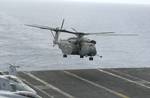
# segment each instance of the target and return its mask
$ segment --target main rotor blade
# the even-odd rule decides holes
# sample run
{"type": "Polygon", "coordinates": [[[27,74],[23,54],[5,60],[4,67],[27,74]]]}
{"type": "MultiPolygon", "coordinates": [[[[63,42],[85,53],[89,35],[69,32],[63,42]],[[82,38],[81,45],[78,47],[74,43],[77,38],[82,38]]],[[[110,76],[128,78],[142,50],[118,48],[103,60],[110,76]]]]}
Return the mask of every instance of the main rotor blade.
{"type": "Polygon", "coordinates": [[[101,32],[99,33],[84,33],[84,35],[93,35],[106,36],[138,36],[138,34],[118,34],[114,32],[101,32]]]}
{"type": "Polygon", "coordinates": [[[63,32],[66,33],[64,32],[68,33],[75,34],[75,32],[69,31],[64,29],[54,28],[47,26],[35,25],[31,25],[25,24],[26,26],[38,28],[43,29],[54,31],[57,32],[55,31],[59,32],[63,32]]]}
{"type": "MultiPolygon", "coordinates": [[[[108,32],[94,33],[87,33],[74,31],[71,31],[63,29],[58,29],[47,26],[35,25],[24,24],[27,26],[38,28],[43,29],[54,31],[57,31],[67,33],[78,35],[91,35],[100,34],[104,34],[108,33],[106,34],[111,33],[115,33],[113,32],[108,32]]],[[[61,27],[62,28],[64,23],[64,19],[63,19],[61,27]]]]}
{"type": "Polygon", "coordinates": [[[138,34],[99,34],[99,36],[138,36],[138,34]]]}
{"type": "MultiPolygon", "coordinates": [[[[30,25],[26,24],[24,25],[37,28],[44,29],[54,31],[56,32],[60,32],[72,34],[79,36],[83,36],[92,35],[107,36],[138,36],[138,34],[117,34],[114,32],[106,32],[92,33],[87,33],[81,32],[71,31],[63,29],[52,28],[47,26],[35,25],[30,25]]],[[[60,27],[63,27],[64,21],[63,19],[62,26],[60,27]]]]}
{"type": "Polygon", "coordinates": [[[33,27],[37,28],[50,30],[55,31],[57,29],[53,28],[46,26],[36,25],[32,25],[24,24],[27,26],[33,27]]]}
{"type": "Polygon", "coordinates": [[[98,33],[83,33],[86,35],[99,35],[108,34],[112,34],[116,32],[100,32],[98,33]]]}

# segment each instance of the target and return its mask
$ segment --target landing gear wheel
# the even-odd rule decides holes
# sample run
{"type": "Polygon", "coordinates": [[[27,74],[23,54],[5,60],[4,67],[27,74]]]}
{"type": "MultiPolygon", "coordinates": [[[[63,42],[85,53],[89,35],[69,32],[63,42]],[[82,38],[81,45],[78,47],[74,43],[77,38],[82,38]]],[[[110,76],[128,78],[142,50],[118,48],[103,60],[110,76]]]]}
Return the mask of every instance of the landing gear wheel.
{"type": "Polygon", "coordinates": [[[65,54],[64,53],[63,58],[67,58],[67,55],[65,54]]]}
{"type": "Polygon", "coordinates": [[[80,55],[80,58],[84,58],[85,57],[80,55]]]}
{"type": "Polygon", "coordinates": [[[93,61],[93,57],[89,57],[89,60],[92,61],[93,61]]]}

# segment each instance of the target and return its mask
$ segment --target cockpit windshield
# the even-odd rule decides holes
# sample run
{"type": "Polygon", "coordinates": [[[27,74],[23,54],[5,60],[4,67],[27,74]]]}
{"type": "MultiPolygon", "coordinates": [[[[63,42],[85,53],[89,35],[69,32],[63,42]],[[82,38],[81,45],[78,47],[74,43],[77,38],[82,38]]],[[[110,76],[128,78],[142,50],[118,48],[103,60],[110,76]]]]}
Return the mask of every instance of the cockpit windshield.
{"type": "Polygon", "coordinates": [[[5,78],[9,80],[9,84],[11,89],[11,91],[15,92],[16,91],[31,91],[31,92],[34,90],[30,89],[30,87],[21,81],[21,80],[14,76],[8,75],[6,75],[5,78]]]}
{"type": "Polygon", "coordinates": [[[10,82],[21,83],[23,82],[16,77],[12,76],[6,76],[6,77],[10,82]]]}

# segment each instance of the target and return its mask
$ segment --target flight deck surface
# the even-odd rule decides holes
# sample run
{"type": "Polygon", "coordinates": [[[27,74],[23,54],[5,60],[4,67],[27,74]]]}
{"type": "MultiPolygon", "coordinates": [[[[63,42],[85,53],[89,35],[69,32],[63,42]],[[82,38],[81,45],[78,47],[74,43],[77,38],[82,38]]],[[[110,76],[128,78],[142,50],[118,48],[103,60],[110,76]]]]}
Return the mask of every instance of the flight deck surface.
{"type": "Polygon", "coordinates": [[[93,69],[75,70],[47,71],[43,71],[23,72],[19,72],[19,77],[30,86],[38,92],[38,94],[44,98],[150,98],[150,69],[148,68],[123,68],[121,69],[93,69]]]}

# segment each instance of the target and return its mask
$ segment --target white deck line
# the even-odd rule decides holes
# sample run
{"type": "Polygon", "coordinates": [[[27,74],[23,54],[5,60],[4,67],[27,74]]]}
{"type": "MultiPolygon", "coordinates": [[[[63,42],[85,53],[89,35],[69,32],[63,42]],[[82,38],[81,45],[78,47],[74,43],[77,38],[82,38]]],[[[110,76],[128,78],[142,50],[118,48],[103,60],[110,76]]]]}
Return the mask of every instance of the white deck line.
{"type": "Polygon", "coordinates": [[[40,82],[44,84],[44,85],[49,87],[50,88],[54,90],[67,97],[68,98],[75,98],[75,97],[67,93],[56,87],[42,80],[34,75],[30,73],[23,73],[25,74],[40,82]]]}
{"type": "Polygon", "coordinates": [[[137,85],[141,86],[145,88],[150,89],[150,87],[136,81],[134,81],[132,80],[121,76],[107,71],[100,69],[96,69],[99,71],[112,76],[123,80],[127,81],[131,83],[133,83],[137,85]]]}
{"type": "Polygon", "coordinates": [[[43,90],[39,88],[38,87],[33,85],[26,80],[24,78],[23,81],[24,81],[35,88],[36,89],[38,90],[50,98],[54,98],[55,97],[49,94],[43,90]]]}
{"type": "Polygon", "coordinates": [[[101,85],[95,83],[91,81],[81,77],[77,75],[67,71],[64,71],[65,74],[66,72],[66,74],[76,78],[85,82],[94,86],[105,90],[108,91],[108,92],[113,94],[122,98],[131,98],[123,94],[113,90],[105,87],[101,85]]]}
{"type": "Polygon", "coordinates": [[[150,81],[145,80],[135,76],[122,72],[111,69],[111,71],[121,74],[125,75],[125,76],[135,79],[139,80],[136,82],[139,82],[143,84],[150,84],[150,81]]]}

